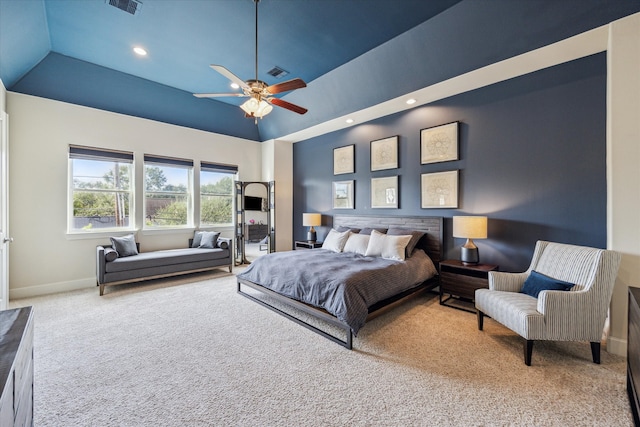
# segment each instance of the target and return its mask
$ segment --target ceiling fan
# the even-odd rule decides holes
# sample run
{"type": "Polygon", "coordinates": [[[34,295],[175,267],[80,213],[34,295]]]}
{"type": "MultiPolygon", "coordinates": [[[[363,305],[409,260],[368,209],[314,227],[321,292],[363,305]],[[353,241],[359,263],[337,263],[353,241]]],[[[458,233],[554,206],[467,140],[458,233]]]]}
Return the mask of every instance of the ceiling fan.
{"type": "Polygon", "coordinates": [[[242,93],[202,93],[194,94],[195,97],[202,98],[229,97],[249,97],[249,99],[241,105],[241,109],[245,112],[245,117],[255,118],[257,124],[257,118],[261,118],[268,114],[272,111],[274,105],[294,112],[300,114],[304,114],[309,110],[299,106],[275,97],[273,95],[297,89],[306,87],[306,83],[302,79],[298,78],[275,84],[270,85],[258,79],[258,4],[260,0],[254,0],[255,6],[255,69],[256,75],[255,79],[244,81],[223,66],[219,65],[210,65],[210,67],[237,85],[242,89],[242,93]]]}

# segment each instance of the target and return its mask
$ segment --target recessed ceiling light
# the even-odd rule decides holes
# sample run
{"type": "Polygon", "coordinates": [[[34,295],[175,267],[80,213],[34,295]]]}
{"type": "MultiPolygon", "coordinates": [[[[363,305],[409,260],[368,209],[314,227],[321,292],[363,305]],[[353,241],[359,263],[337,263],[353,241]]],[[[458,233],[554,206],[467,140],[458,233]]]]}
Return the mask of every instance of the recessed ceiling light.
{"type": "Polygon", "coordinates": [[[346,120],[346,123],[350,124],[354,122],[354,120],[350,118],[346,120]]]}
{"type": "Polygon", "coordinates": [[[147,55],[147,51],[144,48],[140,47],[134,47],[133,50],[137,55],[141,56],[145,56],[147,55]]]}
{"type": "Polygon", "coordinates": [[[230,86],[234,89],[238,89],[241,87],[236,83],[231,83],[230,86]]]}
{"type": "Polygon", "coordinates": [[[412,98],[409,99],[405,102],[409,105],[411,105],[417,102],[416,99],[412,98]]]}

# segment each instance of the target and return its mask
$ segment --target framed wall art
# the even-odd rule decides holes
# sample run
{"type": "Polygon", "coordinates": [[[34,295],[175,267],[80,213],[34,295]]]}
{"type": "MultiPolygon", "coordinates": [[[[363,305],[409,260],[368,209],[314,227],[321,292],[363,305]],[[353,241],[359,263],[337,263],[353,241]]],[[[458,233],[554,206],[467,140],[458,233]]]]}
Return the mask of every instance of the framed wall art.
{"type": "Polygon", "coordinates": [[[354,173],[354,159],[355,145],[350,145],[348,146],[340,147],[334,149],[334,175],[345,174],[350,173],[354,173]]]}
{"type": "Polygon", "coordinates": [[[393,177],[375,178],[371,178],[371,208],[398,208],[398,176],[391,176],[393,177]]]}
{"type": "Polygon", "coordinates": [[[348,181],[333,181],[333,209],[354,209],[354,183],[353,179],[348,181]]]}
{"type": "Polygon", "coordinates": [[[375,171],[398,168],[398,135],[378,140],[372,141],[370,146],[371,164],[371,171],[375,171]]]}
{"type": "Polygon", "coordinates": [[[458,160],[458,121],[421,130],[420,138],[421,144],[421,164],[425,164],[448,161],[458,160]]]}
{"type": "Polygon", "coordinates": [[[442,172],[421,174],[421,208],[458,208],[458,170],[442,172]]]}

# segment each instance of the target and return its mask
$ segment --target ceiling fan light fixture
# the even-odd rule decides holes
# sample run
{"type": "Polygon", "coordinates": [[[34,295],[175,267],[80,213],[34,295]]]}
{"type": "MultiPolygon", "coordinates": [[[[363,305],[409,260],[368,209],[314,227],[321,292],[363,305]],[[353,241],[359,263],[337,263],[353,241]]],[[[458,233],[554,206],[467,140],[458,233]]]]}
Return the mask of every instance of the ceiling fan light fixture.
{"type": "Polygon", "coordinates": [[[259,106],[259,102],[256,98],[252,97],[251,97],[240,106],[240,107],[245,113],[249,115],[253,115],[256,111],[258,111],[259,106]]]}
{"type": "Polygon", "coordinates": [[[269,103],[262,99],[255,97],[251,97],[250,99],[243,103],[240,107],[248,116],[253,117],[261,118],[265,116],[271,112],[273,108],[269,103]]]}
{"type": "Polygon", "coordinates": [[[267,102],[263,100],[261,100],[259,104],[258,110],[254,113],[254,116],[261,118],[270,113],[273,109],[272,105],[267,102]]]}

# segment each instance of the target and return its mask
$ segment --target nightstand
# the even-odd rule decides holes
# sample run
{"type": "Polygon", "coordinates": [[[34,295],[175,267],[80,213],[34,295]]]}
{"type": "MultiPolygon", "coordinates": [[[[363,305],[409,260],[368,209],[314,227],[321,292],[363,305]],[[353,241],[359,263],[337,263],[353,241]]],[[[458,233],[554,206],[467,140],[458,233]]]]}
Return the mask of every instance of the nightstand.
{"type": "Polygon", "coordinates": [[[322,246],[322,242],[313,242],[313,243],[306,241],[295,241],[294,244],[294,248],[295,250],[304,249],[308,249],[321,248],[322,246]]]}
{"type": "Polygon", "coordinates": [[[488,275],[489,271],[498,271],[498,265],[481,264],[467,265],[458,260],[445,260],[440,263],[440,284],[439,301],[441,305],[445,305],[471,312],[476,311],[460,306],[445,304],[452,299],[473,302],[475,295],[475,289],[488,288],[488,275]],[[449,295],[445,300],[443,297],[444,293],[449,295]]]}

